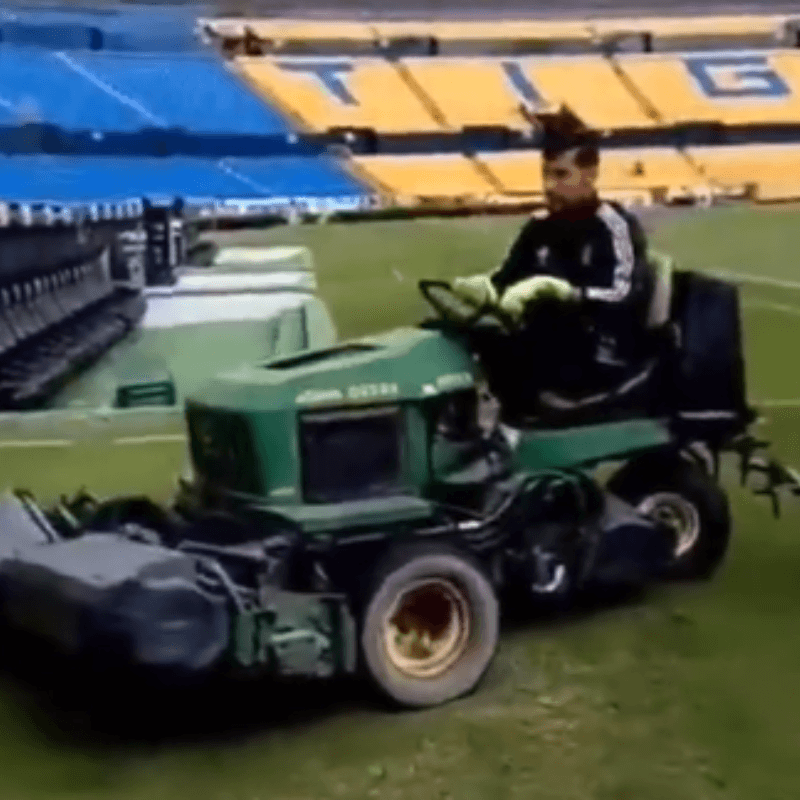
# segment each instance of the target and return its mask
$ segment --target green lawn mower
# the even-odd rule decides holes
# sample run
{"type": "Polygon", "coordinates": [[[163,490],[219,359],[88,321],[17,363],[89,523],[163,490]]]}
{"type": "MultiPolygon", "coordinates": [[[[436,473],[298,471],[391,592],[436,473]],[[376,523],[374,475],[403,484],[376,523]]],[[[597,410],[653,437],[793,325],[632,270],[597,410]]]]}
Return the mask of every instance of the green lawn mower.
{"type": "Polygon", "coordinates": [[[764,445],[748,433],[756,415],[746,404],[737,288],[695,273],[661,271],[653,297],[643,358],[620,374],[616,386],[577,397],[543,393],[529,408],[513,395],[521,363],[497,355],[511,350],[521,334],[499,314],[465,310],[446,282],[422,281],[419,289],[439,314],[421,324],[245,366],[220,374],[184,402],[192,468],[167,506],[136,495],[99,499],[83,492],[46,509],[24,490],[9,491],[0,506],[0,606],[5,622],[82,658],[173,675],[229,674],[256,677],[365,675],[385,697],[404,708],[430,707],[464,695],[476,688],[496,653],[504,597],[521,593],[531,604],[613,587],[643,587],[665,578],[709,579],[724,559],[732,530],[728,501],[716,475],[720,452],[740,454],[743,479],[752,468],[766,474],[766,490],[776,501],[782,484],[797,492],[797,473],[753,454],[764,445]],[[595,477],[597,466],[617,467],[607,483],[595,477]]]}

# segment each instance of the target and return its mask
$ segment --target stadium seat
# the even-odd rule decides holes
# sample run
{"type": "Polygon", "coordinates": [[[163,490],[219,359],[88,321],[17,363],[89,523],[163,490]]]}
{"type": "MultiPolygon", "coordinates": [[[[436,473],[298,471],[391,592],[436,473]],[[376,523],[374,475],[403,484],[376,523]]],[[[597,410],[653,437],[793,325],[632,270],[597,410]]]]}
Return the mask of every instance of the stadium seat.
{"type": "Polygon", "coordinates": [[[618,62],[637,90],[657,109],[661,121],[665,124],[696,122],[720,122],[727,125],[782,123],[796,123],[800,118],[800,52],[776,50],[768,54],[703,53],[681,56],[672,54],[629,55],[619,56],[618,62]]]}
{"type": "Polygon", "coordinates": [[[259,195],[282,198],[339,197],[352,197],[364,194],[364,188],[342,167],[341,162],[334,159],[320,156],[315,158],[305,157],[274,157],[265,159],[253,158],[236,158],[226,159],[224,167],[237,175],[245,176],[250,185],[249,192],[240,191],[239,196],[253,195],[255,186],[259,187],[259,195]]]}
{"type": "Polygon", "coordinates": [[[61,270],[55,275],[54,280],[55,285],[54,294],[54,298],[57,305],[64,315],[65,319],[72,317],[80,308],[79,302],[73,291],[72,287],[69,281],[69,274],[67,270],[61,270]]]}
{"type": "Polygon", "coordinates": [[[598,181],[600,191],[620,189],[625,190],[631,189],[664,190],[677,193],[699,189],[705,185],[706,179],[677,149],[665,147],[610,150],[603,151],[598,181]]]}
{"type": "MultiPolygon", "coordinates": [[[[598,179],[598,187],[602,195],[610,196],[617,192],[639,191],[671,193],[680,194],[702,189],[707,183],[706,177],[696,170],[689,161],[673,148],[629,148],[603,151],[598,179]]],[[[534,196],[542,194],[541,157],[539,151],[517,151],[500,153],[482,153],[478,156],[509,194],[528,195],[534,196]]]]}
{"type": "Polygon", "coordinates": [[[48,277],[38,277],[33,280],[35,302],[38,309],[49,329],[56,326],[64,319],[63,314],[55,303],[49,288],[49,282],[48,277]]]}
{"type": "Polygon", "coordinates": [[[279,113],[262,102],[230,73],[216,56],[196,54],[111,53],[102,51],[69,54],[69,63],[76,65],[73,69],[88,86],[94,87],[97,82],[128,106],[139,111],[139,127],[152,126],[180,127],[195,133],[224,133],[244,135],[285,135],[291,131],[291,126],[279,113]]]}
{"type": "Polygon", "coordinates": [[[35,322],[37,329],[37,333],[44,331],[48,326],[48,322],[46,317],[36,300],[36,294],[33,280],[27,280],[22,285],[22,289],[25,309],[29,315],[35,322]]]}
{"type": "Polygon", "coordinates": [[[765,14],[739,14],[737,15],[709,15],[642,18],[620,18],[612,20],[599,20],[593,26],[599,36],[609,36],[623,32],[635,32],[647,31],[652,35],[654,40],[720,38],[765,38],[774,37],[780,30],[785,17],[781,15],[765,14]]]}
{"type": "Polygon", "coordinates": [[[543,191],[541,169],[541,158],[539,150],[521,150],[505,152],[479,153],[478,158],[495,177],[507,195],[530,196],[542,195],[543,191]]]}
{"type": "Polygon", "coordinates": [[[286,120],[252,94],[231,75],[217,58],[204,55],[170,55],[109,53],[105,51],[68,53],[3,45],[0,53],[0,125],[16,125],[23,121],[49,123],[71,130],[135,132],[147,127],[163,128],[180,127],[193,132],[267,135],[288,133],[291,129],[286,120]]]}
{"type": "Polygon", "coordinates": [[[430,98],[440,111],[448,127],[458,129],[469,126],[493,125],[514,128],[529,128],[530,124],[519,111],[523,98],[517,91],[501,61],[495,59],[434,57],[430,58],[409,58],[402,61],[410,74],[430,98]]]}
{"type": "Polygon", "coordinates": [[[566,104],[587,124],[599,130],[632,129],[653,127],[654,121],[648,112],[647,106],[629,90],[612,67],[610,61],[598,56],[540,58],[520,61],[525,74],[539,95],[550,105],[566,104]]]}
{"type": "Polygon", "coordinates": [[[755,189],[757,198],[766,199],[794,199],[800,196],[800,145],[740,145],[691,148],[689,152],[703,168],[709,181],[734,193],[751,187],[755,189]]]}
{"type": "Polygon", "coordinates": [[[209,199],[264,197],[290,197],[294,194],[357,197],[365,191],[330,160],[308,157],[276,157],[215,160],[198,158],[135,158],[44,156],[0,157],[0,195],[20,201],[70,201],[127,200],[131,197],[209,199]]]}
{"type": "Polygon", "coordinates": [[[401,204],[414,203],[440,199],[447,200],[489,200],[498,193],[496,189],[466,157],[457,155],[406,156],[383,155],[352,158],[355,167],[374,183],[377,190],[393,198],[401,204]]]}
{"type": "Polygon", "coordinates": [[[17,344],[18,340],[14,326],[10,323],[6,317],[6,310],[9,302],[6,288],[0,291],[0,356],[6,354],[17,344]]]}
{"type": "Polygon", "coordinates": [[[324,131],[334,128],[366,128],[389,133],[441,131],[445,127],[438,123],[423,101],[403,79],[400,72],[387,60],[379,58],[358,58],[312,59],[257,57],[238,57],[234,62],[237,70],[263,98],[307,130],[324,131]]]}
{"type": "Polygon", "coordinates": [[[409,58],[403,62],[413,77],[441,111],[448,125],[455,128],[471,125],[500,125],[525,128],[530,125],[520,113],[520,106],[524,104],[534,106],[539,102],[551,107],[565,103],[587,123],[600,129],[645,128],[653,124],[648,112],[617,76],[607,60],[597,56],[576,57],[516,58],[409,58]]]}
{"type": "Polygon", "coordinates": [[[24,340],[31,338],[37,334],[43,327],[42,322],[30,313],[26,306],[23,289],[19,282],[11,285],[9,292],[10,302],[6,312],[7,318],[15,328],[19,339],[24,340]]]}
{"type": "Polygon", "coordinates": [[[377,18],[357,21],[340,19],[317,20],[276,18],[272,19],[243,18],[201,19],[200,24],[211,29],[222,38],[242,38],[247,28],[260,39],[276,42],[312,43],[326,41],[372,42],[393,39],[426,39],[434,37],[442,43],[469,42],[569,41],[590,44],[601,36],[648,31],[661,40],[712,37],[767,37],[776,34],[785,18],[782,14],[742,14],[738,15],[707,15],[696,17],[683,17],[555,19],[494,19],[490,21],[461,19],[437,21],[420,20],[398,21],[377,18]]]}
{"type": "Polygon", "coordinates": [[[330,20],[318,21],[307,19],[276,18],[272,19],[244,18],[220,19],[201,20],[203,24],[210,26],[219,35],[225,37],[242,37],[247,29],[260,38],[277,42],[354,41],[372,41],[375,36],[374,28],[368,23],[346,20],[330,20]]]}

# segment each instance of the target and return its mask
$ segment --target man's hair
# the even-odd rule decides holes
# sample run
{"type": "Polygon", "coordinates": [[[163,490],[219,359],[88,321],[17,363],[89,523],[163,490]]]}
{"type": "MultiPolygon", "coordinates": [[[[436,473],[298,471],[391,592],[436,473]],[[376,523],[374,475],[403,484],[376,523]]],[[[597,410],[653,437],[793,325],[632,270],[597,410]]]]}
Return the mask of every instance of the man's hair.
{"type": "Polygon", "coordinates": [[[577,150],[575,161],[579,167],[591,167],[599,165],[599,149],[600,135],[588,127],[566,107],[562,107],[557,113],[536,115],[541,139],[542,155],[545,160],[554,160],[567,151],[577,150]]]}

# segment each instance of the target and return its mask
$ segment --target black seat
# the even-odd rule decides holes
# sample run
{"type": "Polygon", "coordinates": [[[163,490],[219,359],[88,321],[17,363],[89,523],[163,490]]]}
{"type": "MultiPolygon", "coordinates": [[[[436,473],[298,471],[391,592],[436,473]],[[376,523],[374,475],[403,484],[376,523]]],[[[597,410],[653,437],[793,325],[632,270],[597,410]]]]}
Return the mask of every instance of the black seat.
{"type": "Polygon", "coordinates": [[[13,326],[5,316],[6,310],[5,305],[6,289],[0,290],[0,356],[11,350],[19,341],[17,335],[13,326]]]}
{"type": "Polygon", "coordinates": [[[34,285],[37,297],[37,304],[49,327],[53,327],[59,324],[63,321],[65,315],[56,303],[54,298],[51,280],[49,276],[42,278],[38,278],[34,281],[34,285]]]}
{"type": "Polygon", "coordinates": [[[25,282],[22,287],[25,310],[33,321],[35,327],[36,335],[47,329],[49,325],[45,315],[42,310],[37,301],[35,286],[34,281],[30,280],[25,282]]]}

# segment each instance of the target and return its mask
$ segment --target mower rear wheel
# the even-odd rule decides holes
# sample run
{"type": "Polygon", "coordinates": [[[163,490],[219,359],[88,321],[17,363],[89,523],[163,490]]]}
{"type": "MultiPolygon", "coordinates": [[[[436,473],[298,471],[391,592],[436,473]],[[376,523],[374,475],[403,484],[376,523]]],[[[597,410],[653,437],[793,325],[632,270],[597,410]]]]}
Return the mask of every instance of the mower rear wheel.
{"type": "Polygon", "coordinates": [[[499,606],[494,589],[481,568],[467,555],[445,547],[428,545],[401,549],[392,553],[377,571],[363,619],[361,633],[362,656],[371,679],[379,691],[395,704],[411,708],[436,706],[465,695],[475,688],[488,668],[496,651],[499,634],[499,606]]]}
{"type": "Polygon", "coordinates": [[[647,457],[630,462],[617,472],[608,483],[609,490],[635,507],[642,514],[667,525],[674,533],[674,557],[668,572],[670,578],[686,580],[708,579],[713,576],[727,553],[732,528],[728,499],[725,493],[709,473],[695,463],[679,458],[647,457]]]}

